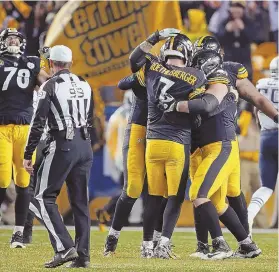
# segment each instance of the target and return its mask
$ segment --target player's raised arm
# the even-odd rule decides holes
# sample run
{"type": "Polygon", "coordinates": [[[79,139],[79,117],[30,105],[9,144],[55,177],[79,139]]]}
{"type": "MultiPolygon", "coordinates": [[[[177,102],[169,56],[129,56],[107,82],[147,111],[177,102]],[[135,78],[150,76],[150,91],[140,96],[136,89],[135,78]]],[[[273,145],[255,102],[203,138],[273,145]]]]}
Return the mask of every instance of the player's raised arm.
{"type": "Polygon", "coordinates": [[[131,69],[133,73],[137,72],[145,63],[146,61],[145,57],[147,53],[149,53],[153,46],[159,42],[161,40],[163,40],[173,36],[175,36],[180,33],[180,30],[178,30],[174,28],[167,28],[160,31],[158,31],[158,30],[151,35],[143,42],[134,49],[129,58],[130,59],[130,63],[131,69]]]}
{"type": "MultiPolygon", "coordinates": [[[[257,89],[251,82],[248,78],[244,78],[246,79],[239,79],[236,81],[237,89],[241,98],[248,102],[252,103],[254,106],[277,123],[278,123],[278,112],[271,102],[257,90],[257,89]]],[[[271,76],[272,78],[273,74],[272,71],[275,70],[274,77],[275,75],[278,79],[278,56],[276,61],[276,58],[273,60],[274,62],[270,64],[271,76]]]]}

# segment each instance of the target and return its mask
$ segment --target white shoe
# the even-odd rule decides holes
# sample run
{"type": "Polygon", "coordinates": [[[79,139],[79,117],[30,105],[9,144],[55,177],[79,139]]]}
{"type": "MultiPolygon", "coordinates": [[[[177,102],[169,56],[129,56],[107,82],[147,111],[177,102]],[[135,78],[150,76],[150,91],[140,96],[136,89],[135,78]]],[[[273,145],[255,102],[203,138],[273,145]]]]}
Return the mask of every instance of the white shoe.
{"type": "Polygon", "coordinates": [[[141,256],[142,258],[146,258],[149,259],[154,257],[153,242],[151,241],[147,243],[148,242],[144,241],[141,246],[141,256]]]}

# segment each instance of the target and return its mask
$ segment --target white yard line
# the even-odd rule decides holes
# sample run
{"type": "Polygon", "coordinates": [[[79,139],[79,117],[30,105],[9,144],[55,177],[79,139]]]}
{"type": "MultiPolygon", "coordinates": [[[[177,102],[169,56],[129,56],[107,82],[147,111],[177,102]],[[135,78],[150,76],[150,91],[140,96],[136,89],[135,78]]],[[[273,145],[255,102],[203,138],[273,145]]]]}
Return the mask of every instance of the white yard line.
{"type": "MultiPolygon", "coordinates": [[[[278,229],[253,229],[253,233],[278,233],[278,229]]],[[[175,232],[194,232],[195,230],[194,228],[186,227],[188,228],[183,227],[175,228],[175,232]]],[[[142,227],[125,227],[124,226],[123,231],[142,231],[142,227]]],[[[0,231],[3,230],[12,230],[13,228],[13,226],[1,225],[0,227],[0,231]]],[[[43,226],[34,226],[34,230],[45,230],[45,227],[43,226]]],[[[98,227],[91,227],[91,230],[96,231],[100,230],[99,229],[98,227]]],[[[68,226],[67,229],[70,230],[74,230],[74,227],[72,226],[68,226]]],[[[225,233],[229,232],[228,231],[228,230],[224,228],[221,230],[225,233]]],[[[109,229],[109,227],[106,228],[109,229]]]]}

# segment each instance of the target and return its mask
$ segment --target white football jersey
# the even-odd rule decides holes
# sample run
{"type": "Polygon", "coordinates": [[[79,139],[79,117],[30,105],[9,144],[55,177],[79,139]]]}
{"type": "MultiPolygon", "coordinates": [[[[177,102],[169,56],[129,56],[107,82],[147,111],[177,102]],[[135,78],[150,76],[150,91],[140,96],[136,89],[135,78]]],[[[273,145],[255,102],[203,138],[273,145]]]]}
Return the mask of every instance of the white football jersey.
{"type": "MultiPolygon", "coordinates": [[[[262,79],[261,79],[257,82],[256,87],[260,93],[273,103],[274,107],[278,110],[278,98],[279,94],[278,89],[278,80],[271,78],[264,78],[262,79]]],[[[259,110],[258,115],[261,127],[261,130],[264,130],[278,128],[278,125],[270,118],[260,111],[259,110]]]]}

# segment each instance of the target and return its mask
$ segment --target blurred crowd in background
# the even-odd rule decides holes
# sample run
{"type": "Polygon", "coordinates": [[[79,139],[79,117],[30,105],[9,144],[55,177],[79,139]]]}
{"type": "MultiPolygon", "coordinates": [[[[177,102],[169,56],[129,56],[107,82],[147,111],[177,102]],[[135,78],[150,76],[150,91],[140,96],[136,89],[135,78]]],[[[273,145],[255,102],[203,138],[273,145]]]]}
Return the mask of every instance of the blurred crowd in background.
{"type": "MultiPolygon", "coordinates": [[[[187,35],[193,42],[202,35],[213,34],[218,38],[225,52],[225,60],[235,61],[244,64],[248,71],[250,79],[255,82],[262,76],[260,72],[266,69],[267,65],[278,51],[278,1],[235,1],[180,1],[181,16],[184,26],[183,33],[187,35]]],[[[67,1],[0,1],[0,28],[15,27],[27,37],[27,44],[26,55],[38,55],[38,49],[43,46],[47,31],[55,15],[59,10],[67,1]]]]}
{"type": "MultiPolygon", "coordinates": [[[[199,37],[205,35],[212,34],[216,36],[220,42],[225,53],[224,58],[225,61],[234,61],[242,63],[247,69],[249,73],[249,77],[255,85],[257,80],[264,77],[267,73],[270,61],[278,54],[278,1],[180,1],[181,17],[183,21],[184,29],[181,31],[194,41],[199,37]]],[[[14,27],[26,35],[27,41],[26,55],[38,55],[38,49],[43,46],[47,31],[56,14],[66,1],[0,1],[0,28],[14,27]]],[[[244,192],[251,194],[260,186],[258,167],[259,131],[252,113],[252,106],[241,102],[239,114],[239,138],[242,161],[242,187],[244,192]]],[[[106,105],[115,105],[120,106],[122,102],[123,94],[114,86],[105,86],[101,88],[101,95],[106,105]]],[[[112,142],[119,137],[112,133],[102,136],[109,144],[109,149],[115,149],[112,142]]],[[[264,211],[259,215],[258,226],[266,228],[269,224],[265,218],[264,211]]],[[[123,130],[126,127],[121,122],[123,130]]],[[[13,198],[12,194],[7,197],[13,198]]],[[[115,142],[115,146],[120,144],[115,142]]]]}

